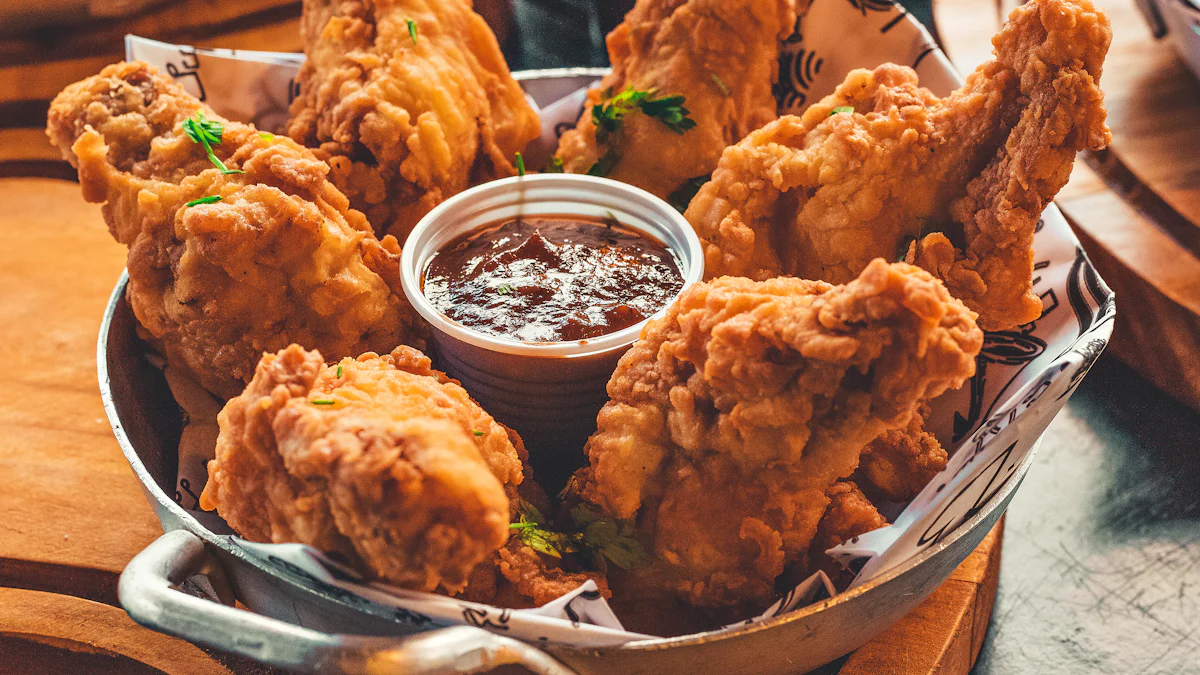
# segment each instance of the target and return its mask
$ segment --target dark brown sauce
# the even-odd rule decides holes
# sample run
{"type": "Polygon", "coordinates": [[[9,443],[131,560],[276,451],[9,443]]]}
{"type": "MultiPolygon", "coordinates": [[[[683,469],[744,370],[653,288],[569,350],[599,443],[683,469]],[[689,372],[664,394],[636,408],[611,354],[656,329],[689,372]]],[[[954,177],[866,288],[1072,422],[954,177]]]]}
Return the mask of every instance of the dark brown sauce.
{"type": "Polygon", "coordinates": [[[553,342],[583,340],[609,334],[636,324],[660,310],[683,288],[683,278],[675,254],[663,244],[613,220],[570,215],[507,218],[451,241],[433,256],[423,278],[423,293],[438,311],[461,325],[486,334],[529,342],[553,342]]]}

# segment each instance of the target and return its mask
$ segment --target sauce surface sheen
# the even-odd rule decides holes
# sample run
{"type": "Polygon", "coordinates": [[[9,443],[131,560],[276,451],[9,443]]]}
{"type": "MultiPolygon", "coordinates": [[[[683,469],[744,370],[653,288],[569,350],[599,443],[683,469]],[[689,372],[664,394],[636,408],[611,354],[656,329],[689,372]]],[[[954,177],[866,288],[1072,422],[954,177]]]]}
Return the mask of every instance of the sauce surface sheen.
{"type": "Polygon", "coordinates": [[[506,219],[480,228],[448,243],[436,253],[425,270],[422,292],[438,311],[459,324],[485,334],[528,342],[556,342],[582,340],[612,333],[636,324],[660,310],[683,288],[683,278],[677,257],[663,244],[613,220],[573,215],[543,215],[506,219]]]}

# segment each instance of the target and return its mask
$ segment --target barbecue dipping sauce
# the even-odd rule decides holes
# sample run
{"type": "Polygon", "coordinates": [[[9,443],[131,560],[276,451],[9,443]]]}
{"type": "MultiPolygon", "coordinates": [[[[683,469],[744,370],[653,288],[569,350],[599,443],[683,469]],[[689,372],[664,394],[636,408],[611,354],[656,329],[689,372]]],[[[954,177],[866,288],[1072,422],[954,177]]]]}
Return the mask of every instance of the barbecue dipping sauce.
{"type": "Polygon", "coordinates": [[[665,245],[614,220],[574,215],[543,215],[503,219],[452,241],[434,254],[423,277],[423,293],[436,309],[459,324],[485,334],[528,342],[552,342],[581,340],[609,334],[636,324],[660,310],[683,288],[683,278],[676,255],[665,245]]]}

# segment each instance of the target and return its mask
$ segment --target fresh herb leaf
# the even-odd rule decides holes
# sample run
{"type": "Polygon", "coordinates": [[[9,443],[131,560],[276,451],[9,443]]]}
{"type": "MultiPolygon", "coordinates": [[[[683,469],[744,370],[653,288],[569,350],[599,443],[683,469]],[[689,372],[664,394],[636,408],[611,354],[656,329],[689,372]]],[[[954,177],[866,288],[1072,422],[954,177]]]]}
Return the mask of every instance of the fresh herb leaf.
{"type": "Polygon", "coordinates": [[[517,152],[515,156],[516,168],[519,176],[525,176],[526,172],[523,156],[521,152],[517,152]]]}
{"type": "Polygon", "coordinates": [[[592,118],[596,128],[597,143],[606,143],[610,134],[617,132],[622,126],[625,115],[632,111],[648,96],[649,92],[636,90],[628,86],[624,91],[614,96],[610,96],[606,102],[593,106],[592,111],[592,118]]]}
{"type": "Polygon", "coordinates": [[[311,404],[316,405],[334,405],[335,401],[328,399],[315,399],[310,401],[311,404]]]}
{"type": "Polygon", "coordinates": [[[234,169],[228,169],[224,163],[216,156],[212,149],[212,145],[217,145],[222,142],[223,132],[223,125],[219,122],[206,119],[203,111],[197,111],[194,116],[184,120],[182,126],[185,133],[192,141],[203,146],[210,162],[224,174],[241,174],[245,171],[234,169]]]}
{"type": "Polygon", "coordinates": [[[506,283],[502,284],[496,289],[499,294],[504,295],[510,295],[513,291],[513,287],[506,283]]]}
{"type": "Polygon", "coordinates": [[[571,510],[572,517],[581,531],[580,543],[583,547],[597,552],[609,561],[621,568],[626,570],[646,565],[651,561],[636,534],[635,527],[632,522],[618,522],[603,516],[584,504],[579,504],[571,510]]]}
{"type": "Polygon", "coordinates": [[[275,141],[275,135],[269,132],[258,131],[259,137],[265,140],[269,143],[275,141]]]}
{"type": "Polygon", "coordinates": [[[342,377],[343,369],[342,365],[339,364],[337,368],[336,375],[337,379],[342,377]]]}
{"type": "Polygon", "coordinates": [[[416,22],[410,18],[405,19],[407,26],[408,32],[414,45],[418,43],[418,28],[416,22]]]}
{"type": "Polygon", "coordinates": [[[695,127],[697,123],[688,116],[691,112],[684,107],[685,97],[681,95],[676,95],[657,99],[644,98],[640,103],[640,108],[645,114],[658,119],[674,132],[681,134],[695,127]]]}
{"type": "Polygon", "coordinates": [[[711,180],[711,175],[704,175],[689,179],[683,183],[680,187],[668,195],[667,201],[677,210],[681,213],[685,212],[688,206],[703,185],[711,180]]]}
{"type": "Polygon", "coordinates": [[[485,434],[483,433],[485,432],[477,430],[473,432],[475,437],[481,437],[485,434]]]}
{"type": "Polygon", "coordinates": [[[540,553],[556,558],[561,558],[563,553],[573,552],[577,550],[573,541],[575,537],[546,529],[542,526],[543,518],[539,510],[527,501],[521,500],[518,505],[519,516],[517,522],[510,523],[509,527],[510,531],[516,532],[521,539],[522,543],[540,553]]]}
{"type": "Polygon", "coordinates": [[[833,108],[829,116],[832,116],[841,113],[853,113],[855,109],[851,106],[840,106],[833,108]]]}
{"type": "Polygon", "coordinates": [[[185,207],[190,207],[202,204],[211,204],[222,200],[223,197],[216,195],[202,197],[185,203],[185,207]]]}
{"type": "Polygon", "coordinates": [[[552,157],[544,172],[547,173],[564,173],[564,163],[561,157],[552,157]]]}
{"type": "Polygon", "coordinates": [[[710,75],[712,80],[719,88],[726,97],[728,97],[732,94],[730,90],[716,73],[711,73],[710,75]]]}

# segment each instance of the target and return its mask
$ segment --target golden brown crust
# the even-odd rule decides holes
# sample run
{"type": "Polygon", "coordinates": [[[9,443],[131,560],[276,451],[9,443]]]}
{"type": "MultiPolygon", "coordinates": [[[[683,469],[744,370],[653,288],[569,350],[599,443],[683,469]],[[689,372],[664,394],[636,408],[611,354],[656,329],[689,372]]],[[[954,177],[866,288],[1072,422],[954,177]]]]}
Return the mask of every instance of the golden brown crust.
{"type": "Polygon", "coordinates": [[[523,479],[521,461],[506,429],[481,410],[454,381],[431,369],[427,358],[405,346],[385,357],[369,354],[327,366],[319,353],[293,345],[277,354],[265,354],[247,391],[228,402],[218,419],[221,428],[215,459],[209,463],[209,480],[201,497],[201,508],[214,509],[241,535],[256,541],[305,543],[341,555],[358,564],[369,576],[419,590],[461,591],[475,567],[489,559],[509,538],[510,499],[523,479]]]}
{"type": "Polygon", "coordinates": [[[826,489],[853,473],[864,446],[887,429],[906,426],[920,402],[958,385],[971,376],[983,336],[970,312],[925,271],[907,264],[875,261],[845,287],[782,277],[761,282],[729,277],[693,286],[659,319],[652,322],[620,363],[608,387],[611,400],[599,414],[597,431],[587,445],[591,465],[578,474],[582,496],[615,518],[636,518],[640,531],[652,542],[657,564],[636,573],[639,585],[669,588],[693,604],[714,607],[741,605],[765,607],[773,597],[775,578],[808,549],[829,502],[826,489]]]}
{"type": "Polygon", "coordinates": [[[930,411],[928,404],[922,404],[906,428],[889,430],[873,441],[864,449],[859,468],[862,478],[874,492],[890,501],[906,502],[914,498],[929,482],[938,473],[946,467],[948,455],[934,436],[924,429],[925,420],[930,411]]]}
{"type": "Polygon", "coordinates": [[[785,274],[840,283],[851,280],[872,258],[906,256],[942,279],[953,294],[978,313],[981,328],[998,331],[1037,319],[1042,303],[1031,291],[1033,235],[1041,212],[1067,180],[1077,149],[1100,149],[1110,141],[1098,79],[1111,36],[1108,20],[1089,0],[1037,0],[1017,9],[994,41],[997,57],[974,72],[962,88],[943,100],[918,86],[916,74],[909,68],[886,63],[872,71],[853,70],[833,94],[808,108],[802,116],[783,116],[726,150],[712,179],[693,200],[686,215],[704,241],[707,275],[736,274],[759,279],[785,274]],[[852,113],[831,114],[843,105],[855,108],[852,113]]]}
{"type": "Polygon", "coordinates": [[[393,234],[402,241],[421,216],[442,201],[476,183],[515,174],[513,155],[540,133],[540,123],[518,84],[512,79],[492,31],[466,0],[374,2],[367,0],[305,0],[303,14],[306,61],[296,79],[301,91],[292,105],[288,135],[311,148],[332,166],[331,180],[349,196],[354,207],[363,210],[379,232],[393,234]],[[408,20],[415,21],[416,41],[409,35],[408,20]]]}
{"type": "Polygon", "coordinates": [[[569,173],[586,173],[608,148],[598,146],[590,108],[600,103],[606,90],[617,94],[629,86],[642,90],[656,90],[657,96],[682,95],[696,126],[680,135],[655,119],[639,113],[629,114],[611,143],[619,159],[607,176],[640,187],[665,198],[687,180],[711,174],[724,148],[777,116],[772,87],[778,73],[779,42],[793,31],[796,15],[794,0],[754,0],[733,3],[722,0],[639,0],[622,23],[606,37],[613,70],[589,95],[586,108],[575,129],[562,135],[557,155],[569,173]]]}
{"type": "Polygon", "coordinates": [[[421,344],[419,322],[400,290],[398,272],[399,247],[394,240],[377,241],[362,214],[350,209],[346,198],[325,177],[329,167],[287,137],[262,137],[252,126],[225,121],[174,83],[143,63],[120,63],[63,90],[51,104],[47,131],[52,141],[77,168],[85,198],[104,204],[103,214],[115,239],[129,247],[127,297],[144,331],[164,352],[169,362],[224,399],[235,395],[250,381],[260,356],[297,341],[334,359],[373,350],[386,351],[403,342],[421,344]],[[224,175],[207,160],[203,147],[185,136],[181,122],[199,112],[224,125],[222,142],[212,150],[230,168],[245,172],[224,175]],[[185,206],[191,200],[220,195],[220,202],[185,206]]]}

